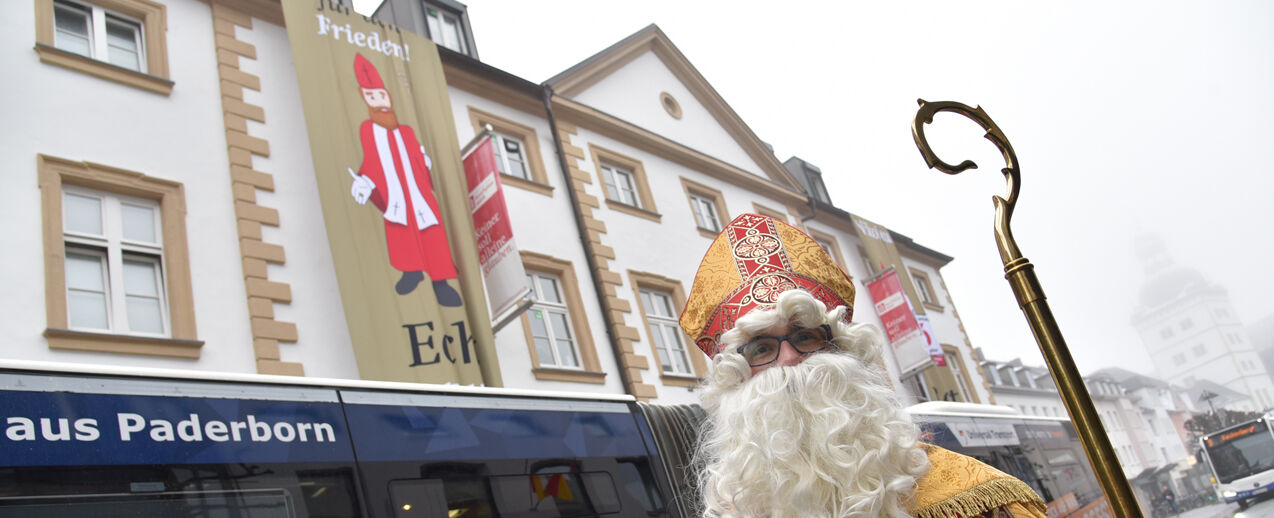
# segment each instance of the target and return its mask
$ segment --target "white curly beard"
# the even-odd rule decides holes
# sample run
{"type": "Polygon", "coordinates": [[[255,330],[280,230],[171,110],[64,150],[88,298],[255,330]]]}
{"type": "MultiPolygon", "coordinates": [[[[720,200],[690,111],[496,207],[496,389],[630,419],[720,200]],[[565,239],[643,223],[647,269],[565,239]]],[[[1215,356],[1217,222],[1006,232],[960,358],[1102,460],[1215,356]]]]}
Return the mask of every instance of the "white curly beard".
{"type": "Polygon", "coordinates": [[[699,445],[700,487],[704,516],[769,517],[905,517],[907,500],[913,496],[915,482],[928,468],[927,456],[917,446],[917,432],[909,416],[902,409],[880,368],[857,359],[851,351],[817,353],[793,367],[772,367],[747,380],[748,366],[738,354],[726,351],[718,355],[713,375],[703,396],[703,406],[710,416],[699,445]]]}

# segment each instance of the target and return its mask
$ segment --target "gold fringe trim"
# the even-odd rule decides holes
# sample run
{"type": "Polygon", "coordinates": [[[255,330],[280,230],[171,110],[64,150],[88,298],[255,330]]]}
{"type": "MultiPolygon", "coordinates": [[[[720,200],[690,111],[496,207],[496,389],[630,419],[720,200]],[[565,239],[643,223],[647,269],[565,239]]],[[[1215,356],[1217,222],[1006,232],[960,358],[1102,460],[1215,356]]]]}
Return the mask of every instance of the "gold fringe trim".
{"type": "Polygon", "coordinates": [[[964,491],[956,495],[916,511],[917,518],[956,518],[975,517],[989,510],[1015,503],[1019,503],[1042,514],[1047,513],[1047,507],[1037,493],[1024,483],[1011,477],[989,481],[964,491]]]}

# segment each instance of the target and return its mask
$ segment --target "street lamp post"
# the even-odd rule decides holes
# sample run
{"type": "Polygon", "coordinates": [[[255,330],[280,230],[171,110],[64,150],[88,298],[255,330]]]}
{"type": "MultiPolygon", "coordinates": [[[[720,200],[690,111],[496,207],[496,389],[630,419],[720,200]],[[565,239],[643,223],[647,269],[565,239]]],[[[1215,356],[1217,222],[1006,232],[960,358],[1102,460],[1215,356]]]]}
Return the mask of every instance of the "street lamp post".
{"type": "Polygon", "coordinates": [[[1212,400],[1219,396],[1218,394],[1205,389],[1200,395],[1199,398],[1207,402],[1209,406],[1212,415],[1220,422],[1222,427],[1227,425],[1225,418],[1222,416],[1218,415],[1213,404],[1212,400]]]}
{"type": "Polygon", "coordinates": [[[915,142],[929,167],[953,175],[977,166],[968,159],[954,166],[940,160],[929,146],[924,134],[924,125],[930,123],[938,112],[947,111],[962,115],[979,124],[986,132],[985,137],[996,145],[1007,165],[1002,170],[1009,188],[1008,199],[994,196],[995,214],[994,231],[1006,276],[1041,350],[1072,419],[1090,462],[1114,512],[1121,517],[1142,517],[1127,480],[1120,469],[1117,457],[1101,425],[1100,420],[1049,307],[1032,265],[1021,253],[1011,233],[1010,220],[1019,193],[1020,173],[1014,151],[1003,133],[980,107],[972,108],[961,103],[948,101],[930,103],[919,99],[920,106],[912,125],[915,142]]]}

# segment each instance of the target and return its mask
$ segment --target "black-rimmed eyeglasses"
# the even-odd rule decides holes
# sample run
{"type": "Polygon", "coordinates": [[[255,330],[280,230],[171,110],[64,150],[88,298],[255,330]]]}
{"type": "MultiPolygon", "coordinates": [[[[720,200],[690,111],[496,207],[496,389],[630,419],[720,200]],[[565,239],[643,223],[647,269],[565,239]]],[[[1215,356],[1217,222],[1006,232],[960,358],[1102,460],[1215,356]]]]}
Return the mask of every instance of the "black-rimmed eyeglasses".
{"type": "Polygon", "coordinates": [[[752,367],[762,366],[773,362],[778,358],[783,342],[787,342],[798,352],[802,354],[808,354],[824,350],[832,346],[831,339],[831,330],[829,325],[824,324],[816,327],[796,329],[786,335],[777,337],[771,336],[759,336],[738,347],[736,351],[744,357],[752,367]]]}

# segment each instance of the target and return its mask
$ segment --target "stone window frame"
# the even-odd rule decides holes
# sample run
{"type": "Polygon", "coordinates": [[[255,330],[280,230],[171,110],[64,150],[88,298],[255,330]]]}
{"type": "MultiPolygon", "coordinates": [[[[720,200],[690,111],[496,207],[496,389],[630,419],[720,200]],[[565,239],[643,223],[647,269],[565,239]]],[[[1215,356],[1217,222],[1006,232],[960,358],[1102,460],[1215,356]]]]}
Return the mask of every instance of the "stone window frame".
{"type": "Polygon", "coordinates": [[[491,113],[486,112],[473,107],[468,108],[470,121],[476,134],[480,134],[484,126],[490,125],[496,132],[521,139],[531,180],[506,174],[502,174],[500,178],[502,184],[517,187],[546,196],[552,197],[554,188],[549,182],[541,153],[538,134],[534,128],[491,113]]]}
{"type": "Polygon", "coordinates": [[[54,47],[54,0],[35,0],[35,50],[42,62],[64,67],[97,77],[167,96],[171,93],[174,83],[169,76],[166,35],[166,6],[150,0],[77,0],[73,2],[91,6],[130,17],[141,21],[143,37],[143,51],[147,73],[133,71],[110,63],[54,47]]]}
{"type": "Polygon", "coordinates": [[[945,312],[945,307],[938,303],[938,298],[932,281],[927,273],[915,268],[907,268],[911,275],[918,294],[923,293],[927,298],[922,297],[922,303],[925,308],[939,312],[945,312]],[[918,277],[923,282],[915,282],[918,277]]]}
{"type": "Polygon", "coordinates": [[[608,208],[631,215],[657,222],[661,222],[661,214],[659,214],[649,185],[648,178],[641,161],[595,144],[589,143],[589,149],[599,184],[602,190],[604,200],[608,208]],[[602,169],[603,164],[620,167],[632,173],[637,193],[637,197],[640,202],[640,207],[621,202],[613,199],[606,185],[604,173],[602,169]]]}
{"type": "Polygon", "coordinates": [[[714,231],[699,226],[696,218],[695,223],[697,231],[702,235],[710,239],[715,239],[720,232],[730,222],[730,216],[721,191],[698,182],[681,177],[680,181],[691,209],[691,216],[694,217],[694,202],[691,196],[697,196],[711,201],[717,213],[718,230],[714,231]]]}
{"type": "Polygon", "coordinates": [[[761,215],[768,216],[783,222],[788,223],[787,215],[782,211],[778,210],[753,202],[753,206],[754,212],[761,215]]]}
{"type": "Polygon", "coordinates": [[[203,342],[197,339],[186,225],[186,206],[183,185],[179,182],[148,176],[142,173],[85,161],[77,161],[40,154],[37,158],[37,169],[42,201],[43,239],[45,266],[46,338],[51,349],[77,350],[189,358],[199,358],[203,342]],[[65,265],[66,244],[63,235],[63,185],[70,185],[155,201],[159,204],[163,244],[164,283],[167,292],[170,332],[168,337],[140,336],[130,334],[69,330],[65,265]]]}
{"type": "Polygon", "coordinates": [[[968,366],[959,352],[959,347],[948,344],[940,344],[943,349],[943,356],[947,357],[948,364],[954,362],[959,370],[959,376],[952,372],[952,377],[956,379],[956,386],[968,392],[966,396],[970,402],[980,402],[981,398],[977,396],[977,392],[973,383],[973,378],[968,370],[968,366]]]}
{"type": "Polygon", "coordinates": [[[537,380],[601,384],[605,382],[606,373],[602,371],[601,365],[580,294],[578,282],[573,264],[567,261],[545,254],[522,250],[520,255],[525,270],[547,273],[557,276],[561,284],[562,296],[566,303],[580,358],[581,369],[571,369],[540,366],[529,321],[528,311],[519,316],[532,363],[532,373],[537,380]]]}
{"type": "MultiPolygon", "coordinates": [[[[670,295],[676,311],[684,310],[686,298],[684,289],[680,281],[653,273],[632,270],[628,270],[628,276],[641,316],[644,334],[649,335],[650,329],[645,307],[642,303],[640,291],[643,287],[670,295]]],[[[653,359],[653,364],[665,386],[695,387],[701,385],[707,374],[707,358],[695,344],[693,338],[683,333],[682,337],[687,350],[694,376],[664,373],[653,339],[647,339],[653,359]]]]}

